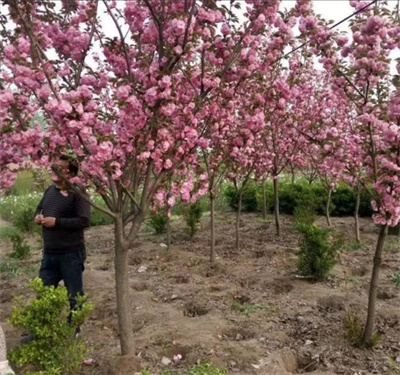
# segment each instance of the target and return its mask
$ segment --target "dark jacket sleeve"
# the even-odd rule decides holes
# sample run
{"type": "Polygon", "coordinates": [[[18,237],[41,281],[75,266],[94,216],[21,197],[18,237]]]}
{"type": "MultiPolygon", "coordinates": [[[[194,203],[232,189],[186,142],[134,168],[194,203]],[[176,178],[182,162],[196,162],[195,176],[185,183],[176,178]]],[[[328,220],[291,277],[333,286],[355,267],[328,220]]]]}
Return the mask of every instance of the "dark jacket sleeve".
{"type": "Polygon", "coordinates": [[[76,217],[68,218],[56,218],[56,227],[60,228],[64,228],[74,230],[79,230],[84,229],[90,226],[91,220],[91,214],[90,205],[88,201],[81,196],[80,194],[75,195],[74,203],[75,207],[76,217]]]}
{"type": "Polygon", "coordinates": [[[41,214],[43,209],[43,203],[45,196],[47,192],[50,188],[51,186],[47,188],[44,193],[42,198],[37,207],[35,213],[35,218],[36,216],[36,215],[41,214]]]}

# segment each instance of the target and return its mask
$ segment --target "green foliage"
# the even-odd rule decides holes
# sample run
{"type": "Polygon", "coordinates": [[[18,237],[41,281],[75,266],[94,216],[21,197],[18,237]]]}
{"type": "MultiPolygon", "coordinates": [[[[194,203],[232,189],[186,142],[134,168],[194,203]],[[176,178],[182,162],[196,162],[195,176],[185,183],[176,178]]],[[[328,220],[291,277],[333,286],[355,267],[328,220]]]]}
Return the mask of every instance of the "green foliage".
{"type": "Polygon", "coordinates": [[[155,214],[151,213],[149,218],[148,219],[148,225],[154,229],[156,234],[161,234],[166,232],[167,222],[167,216],[166,212],[160,212],[162,213],[155,214]]]}
{"type": "Polygon", "coordinates": [[[11,223],[15,227],[22,232],[31,232],[38,231],[40,227],[34,223],[34,217],[38,203],[39,203],[43,193],[30,193],[25,195],[15,196],[12,195],[0,198],[0,217],[11,223]]]}
{"type": "Polygon", "coordinates": [[[25,259],[30,253],[31,249],[29,245],[24,242],[24,238],[23,234],[19,232],[16,228],[12,227],[2,227],[0,230],[0,239],[7,239],[11,241],[13,246],[13,250],[8,256],[15,259],[25,259]]]}
{"type": "Polygon", "coordinates": [[[91,303],[87,301],[87,296],[82,296],[77,299],[78,308],[70,313],[68,294],[65,287],[45,287],[40,279],[36,278],[30,283],[36,297],[29,301],[25,301],[21,298],[17,298],[17,305],[13,307],[10,322],[15,326],[23,328],[35,336],[33,340],[13,349],[9,353],[9,359],[19,367],[29,363],[33,365],[38,369],[30,374],[58,375],[68,371],[76,371],[80,366],[87,353],[87,349],[79,338],[74,338],[75,331],[85,320],[90,313],[93,307],[91,303]],[[72,314],[70,324],[68,320],[68,314],[72,314]]]}
{"type": "Polygon", "coordinates": [[[26,243],[24,242],[24,238],[22,234],[18,232],[14,232],[16,233],[10,235],[9,238],[11,241],[13,245],[13,250],[8,256],[12,258],[21,260],[27,258],[30,254],[31,250],[30,246],[26,243]]]}
{"type": "Polygon", "coordinates": [[[345,248],[348,251],[354,251],[358,250],[362,248],[362,244],[360,242],[356,241],[352,242],[350,242],[346,243],[345,248]]]}
{"type": "MultiPolygon", "coordinates": [[[[114,219],[110,216],[103,212],[93,207],[92,206],[91,215],[91,226],[107,225],[112,224],[114,223],[114,219]]],[[[106,208],[106,205],[100,195],[96,195],[91,199],[98,205],[102,207],[106,208]]]]}
{"type": "MultiPolygon", "coordinates": [[[[159,375],[172,375],[176,374],[185,375],[227,375],[227,371],[223,369],[220,369],[215,367],[209,363],[204,363],[195,366],[189,369],[182,372],[180,372],[162,371],[159,375]]],[[[147,370],[142,370],[141,375],[151,375],[151,373],[147,370]]]]}
{"type": "Polygon", "coordinates": [[[296,228],[302,228],[302,226],[312,225],[316,219],[316,203],[306,195],[303,200],[298,204],[294,211],[294,220],[296,228]]]}
{"type": "MultiPolygon", "coordinates": [[[[318,181],[310,184],[304,179],[298,179],[293,185],[288,179],[282,178],[279,181],[279,201],[281,213],[290,215],[294,214],[296,207],[301,205],[304,200],[314,203],[317,215],[321,215],[325,214],[327,196],[327,192],[323,185],[318,181]]],[[[356,200],[353,187],[343,183],[339,185],[332,194],[331,201],[330,211],[331,216],[352,216],[354,213],[356,200]]],[[[252,212],[261,211],[263,206],[262,197],[262,187],[261,183],[250,182],[245,190],[243,198],[243,211],[248,211],[252,212]]],[[[365,191],[361,191],[359,214],[362,217],[371,217],[373,212],[370,203],[372,198],[371,193],[365,191]]],[[[231,184],[227,184],[223,190],[225,198],[232,209],[237,210],[238,204],[238,194],[235,189],[231,184]]],[[[272,181],[268,181],[265,185],[267,209],[272,213],[274,209],[274,204],[273,185],[272,181]]]]}
{"type": "Polygon", "coordinates": [[[3,226],[5,227],[0,227],[0,239],[4,239],[9,240],[11,236],[12,236],[18,233],[18,231],[16,228],[9,226],[3,226]]]}
{"type": "Polygon", "coordinates": [[[394,283],[396,287],[400,287],[400,272],[396,272],[391,275],[391,279],[393,283],[394,283]]]}
{"type": "MultiPolygon", "coordinates": [[[[259,204],[257,199],[260,188],[254,181],[250,181],[245,187],[243,192],[242,201],[242,212],[253,212],[258,211],[259,204]]],[[[232,184],[227,184],[223,192],[224,195],[230,207],[236,210],[238,209],[239,193],[232,184]]]]}
{"type": "Polygon", "coordinates": [[[16,277],[20,274],[20,267],[12,261],[1,261],[0,259],[0,273],[4,273],[6,276],[11,278],[16,277]]]}
{"type": "Polygon", "coordinates": [[[15,181],[13,185],[7,192],[8,194],[15,195],[25,195],[29,193],[34,191],[34,177],[31,171],[23,171],[19,172],[15,181]]]}
{"type": "Polygon", "coordinates": [[[225,375],[227,374],[226,370],[221,369],[214,367],[209,363],[204,363],[193,367],[187,371],[182,374],[183,375],[225,375]]]}
{"type": "MultiPolygon", "coordinates": [[[[34,217],[37,206],[43,196],[43,192],[38,193],[32,193],[21,195],[10,195],[0,198],[0,217],[9,222],[21,232],[40,232],[41,227],[34,223],[34,217]]],[[[93,208],[91,214],[91,225],[93,226],[111,224],[113,223],[113,219],[108,215],[98,210],[93,208]]],[[[106,207],[104,202],[100,196],[95,195],[93,199],[96,204],[106,207]]]]}
{"type": "MultiPolygon", "coordinates": [[[[359,317],[357,313],[354,309],[348,309],[345,316],[343,321],[343,325],[345,337],[352,345],[357,346],[362,346],[363,334],[363,330],[361,322],[359,317]]],[[[365,346],[371,348],[375,347],[379,343],[381,336],[378,331],[374,331],[370,340],[365,346]]]]}
{"type": "Polygon", "coordinates": [[[273,312],[276,312],[277,310],[276,306],[270,305],[265,305],[253,304],[245,302],[235,299],[233,299],[231,303],[231,308],[236,311],[243,314],[248,317],[252,313],[259,310],[263,310],[267,309],[273,312]]]}
{"type": "Polygon", "coordinates": [[[193,238],[197,231],[204,211],[203,205],[201,201],[196,201],[195,203],[189,204],[184,207],[182,212],[186,223],[186,229],[191,238],[193,238]]]}
{"type": "Polygon", "coordinates": [[[343,321],[343,325],[345,337],[351,344],[356,346],[360,345],[362,338],[363,334],[363,330],[362,325],[358,316],[356,312],[352,309],[348,309],[345,316],[343,321]]]}
{"type": "Polygon", "coordinates": [[[300,241],[300,249],[297,254],[298,256],[297,265],[299,273],[305,276],[309,276],[316,280],[324,279],[332,268],[336,260],[337,252],[343,244],[343,237],[337,237],[334,239],[330,239],[331,230],[328,228],[321,228],[313,224],[299,224],[296,229],[303,235],[300,241]]]}

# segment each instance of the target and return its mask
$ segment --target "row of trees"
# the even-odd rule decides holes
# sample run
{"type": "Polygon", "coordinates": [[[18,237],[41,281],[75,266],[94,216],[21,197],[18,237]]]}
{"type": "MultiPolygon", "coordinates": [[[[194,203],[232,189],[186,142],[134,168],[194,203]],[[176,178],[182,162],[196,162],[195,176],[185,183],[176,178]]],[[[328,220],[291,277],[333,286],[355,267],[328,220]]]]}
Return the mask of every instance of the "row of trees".
{"type": "Polygon", "coordinates": [[[102,197],[108,208],[97,207],[115,219],[115,267],[118,316],[122,354],[134,353],[128,278],[128,256],[149,207],[162,206],[172,207],[177,200],[193,201],[207,193],[211,203],[211,262],[215,261],[214,205],[223,178],[231,178],[241,195],[250,178],[273,179],[275,191],[275,217],[279,236],[279,175],[288,167],[318,172],[330,193],[340,179],[349,182],[357,189],[372,186],[378,198],[372,202],[375,212],[374,219],[381,229],[377,243],[369,300],[368,317],[364,334],[364,345],[371,339],[382,250],[389,225],[394,226],[400,221],[400,116],[400,95],[397,76],[390,75],[392,51],[399,49],[400,35],[398,9],[388,10],[385,1],[349,1],[355,12],[348,34],[339,33],[313,12],[311,0],[298,0],[292,9],[282,12],[279,1],[233,0],[229,2],[189,0],[86,1],[2,0],[2,7],[9,10],[0,16],[0,181],[3,187],[12,184],[16,171],[9,166],[23,164],[27,157],[40,166],[50,166],[53,158],[61,153],[72,155],[80,162],[81,174],[68,183],[75,190],[91,185],[102,197]],[[38,114],[46,119],[44,124],[37,121],[38,114]]]}

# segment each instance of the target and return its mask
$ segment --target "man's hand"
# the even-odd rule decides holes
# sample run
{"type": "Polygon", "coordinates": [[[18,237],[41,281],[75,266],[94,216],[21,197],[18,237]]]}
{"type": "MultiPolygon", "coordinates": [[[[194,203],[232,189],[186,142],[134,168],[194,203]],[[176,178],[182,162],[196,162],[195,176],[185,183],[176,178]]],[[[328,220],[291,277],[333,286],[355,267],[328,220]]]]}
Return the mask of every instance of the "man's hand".
{"type": "Polygon", "coordinates": [[[34,220],[37,225],[41,225],[42,223],[42,219],[44,218],[42,214],[39,214],[35,216],[34,220]]]}
{"type": "Polygon", "coordinates": [[[56,218],[54,217],[43,217],[41,220],[41,225],[47,228],[49,228],[54,227],[56,222],[56,218]]]}

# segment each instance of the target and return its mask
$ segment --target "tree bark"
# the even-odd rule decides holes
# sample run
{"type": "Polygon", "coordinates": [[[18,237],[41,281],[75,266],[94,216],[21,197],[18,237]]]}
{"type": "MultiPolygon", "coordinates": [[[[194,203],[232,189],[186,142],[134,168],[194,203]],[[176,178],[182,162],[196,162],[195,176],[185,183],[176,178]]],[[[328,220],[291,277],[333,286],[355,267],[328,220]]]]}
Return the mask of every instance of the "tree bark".
{"type": "Polygon", "coordinates": [[[262,182],[262,188],[263,206],[263,218],[265,221],[267,214],[267,205],[266,198],[265,183],[265,179],[263,179],[262,182]]]}
{"type": "Polygon", "coordinates": [[[215,260],[215,196],[213,192],[209,192],[210,206],[210,221],[211,231],[210,256],[210,263],[214,264],[215,260]]]}
{"type": "Polygon", "coordinates": [[[238,207],[236,217],[236,249],[239,250],[240,248],[240,219],[242,207],[243,190],[243,186],[239,194],[238,201],[238,207]]]}
{"type": "Polygon", "coordinates": [[[121,355],[134,354],[135,351],[133,336],[133,329],[129,291],[128,247],[124,245],[124,235],[122,218],[118,216],[115,220],[115,269],[116,291],[118,321],[121,349],[121,355]]]}
{"type": "Polygon", "coordinates": [[[166,236],[167,248],[169,251],[171,244],[171,225],[170,212],[171,208],[169,207],[168,206],[167,213],[166,231],[166,236]]]}
{"type": "Polygon", "coordinates": [[[278,178],[276,175],[273,180],[274,194],[274,211],[276,230],[276,234],[279,238],[280,234],[280,222],[279,197],[279,193],[278,178]]]}
{"type": "Polygon", "coordinates": [[[328,227],[331,227],[330,212],[331,197],[332,193],[332,189],[330,188],[328,188],[328,195],[326,205],[326,218],[328,227]]]}
{"type": "Polygon", "coordinates": [[[359,221],[359,217],[360,197],[360,190],[358,186],[355,187],[356,193],[356,202],[354,214],[355,224],[355,232],[356,240],[359,244],[361,241],[360,230],[359,221]]]}
{"type": "Polygon", "coordinates": [[[372,274],[370,284],[367,319],[361,344],[366,347],[370,342],[373,332],[375,316],[375,308],[377,296],[377,292],[379,281],[379,276],[382,259],[382,253],[388,230],[388,226],[383,224],[380,228],[377,244],[374,257],[372,274]]]}

